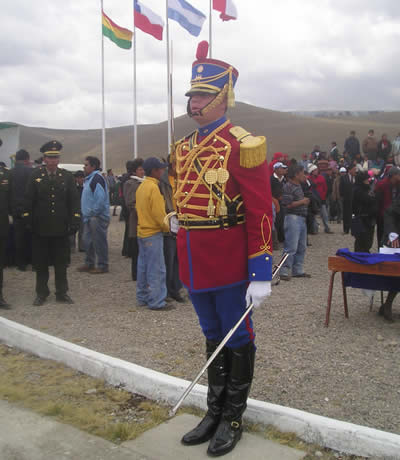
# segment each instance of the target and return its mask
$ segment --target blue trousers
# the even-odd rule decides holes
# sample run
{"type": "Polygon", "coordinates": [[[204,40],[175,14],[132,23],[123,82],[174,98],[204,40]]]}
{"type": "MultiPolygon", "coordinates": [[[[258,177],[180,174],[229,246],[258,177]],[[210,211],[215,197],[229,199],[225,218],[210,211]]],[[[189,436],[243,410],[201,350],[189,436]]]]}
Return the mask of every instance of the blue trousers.
{"type": "MultiPolygon", "coordinates": [[[[245,297],[247,288],[247,282],[236,286],[212,291],[197,293],[189,293],[192,302],[197,313],[202,330],[207,340],[220,342],[238,321],[245,311],[246,307],[245,297]]],[[[235,349],[241,347],[254,340],[255,336],[250,312],[249,314],[226,344],[227,347],[235,349]]]]}
{"type": "Polygon", "coordinates": [[[97,266],[101,269],[108,269],[108,250],[107,233],[109,222],[98,217],[90,217],[88,221],[84,223],[83,234],[82,238],[84,246],[86,252],[85,263],[88,266],[94,267],[97,258],[97,266]]]}
{"type": "Polygon", "coordinates": [[[139,252],[137,266],[137,276],[136,295],[138,304],[142,306],[146,305],[151,309],[156,309],[163,308],[166,304],[165,300],[167,295],[166,280],[166,271],[163,247],[163,233],[158,233],[146,238],[137,237],[139,252]]]}
{"type": "Polygon", "coordinates": [[[290,253],[281,270],[281,275],[291,275],[290,271],[294,275],[299,275],[304,273],[304,269],[303,267],[306,249],[307,234],[306,219],[305,217],[292,214],[288,214],[285,216],[284,227],[285,236],[284,247],[284,252],[290,253]]]}

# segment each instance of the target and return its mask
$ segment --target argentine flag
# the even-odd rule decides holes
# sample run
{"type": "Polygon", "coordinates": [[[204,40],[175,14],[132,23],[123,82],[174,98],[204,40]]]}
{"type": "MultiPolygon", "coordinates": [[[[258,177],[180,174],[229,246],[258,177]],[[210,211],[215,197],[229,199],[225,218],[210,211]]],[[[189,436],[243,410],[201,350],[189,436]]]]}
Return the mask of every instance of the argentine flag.
{"type": "Polygon", "coordinates": [[[197,37],[200,34],[202,26],[206,18],[206,17],[203,13],[196,9],[185,0],[168,0],[168,18],[176,21],[191,34],[197,37]]]}

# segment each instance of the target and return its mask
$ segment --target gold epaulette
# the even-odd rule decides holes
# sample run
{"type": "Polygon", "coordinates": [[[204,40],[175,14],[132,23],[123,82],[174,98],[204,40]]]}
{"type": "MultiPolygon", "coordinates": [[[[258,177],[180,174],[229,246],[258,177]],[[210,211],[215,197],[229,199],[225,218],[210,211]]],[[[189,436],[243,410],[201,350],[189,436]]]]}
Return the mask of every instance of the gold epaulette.
{"type": "Polygon", "coordinates": [[[256,167],[260,165],[266,160],[267,150],[266,138],[263,136],[253,136],[240,126],[236,126],[230,129],[230,133],[241,143],[240,148],[240,165],[245,168],[252,168],[256,167]]]}

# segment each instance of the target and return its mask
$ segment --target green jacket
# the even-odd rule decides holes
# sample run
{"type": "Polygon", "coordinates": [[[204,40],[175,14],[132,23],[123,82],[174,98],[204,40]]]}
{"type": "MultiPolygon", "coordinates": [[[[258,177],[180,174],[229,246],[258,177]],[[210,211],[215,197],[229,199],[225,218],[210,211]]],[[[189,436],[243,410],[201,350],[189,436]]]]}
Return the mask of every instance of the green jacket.
{"type": "Polygon", "coordinates": [[[0,237],[6,237],[8,233],[9,223],[9,218],[11,202],[10,195],[10,183],[9,185],[10,174],[8,169],[0,167],[0,237]]]}
{"type": "Polygon", "coordinates": [[[80,202],[74,178],[72,174],[66,170],[57,168],[54,178],[49,177],[45,165],[34,170],[29,180],[27,187],[25,201],[25,208],[23,217],[28,227],[32,227],[32,232],[40,236],[66,236],[79,228],[80,218],[80,202]]]}

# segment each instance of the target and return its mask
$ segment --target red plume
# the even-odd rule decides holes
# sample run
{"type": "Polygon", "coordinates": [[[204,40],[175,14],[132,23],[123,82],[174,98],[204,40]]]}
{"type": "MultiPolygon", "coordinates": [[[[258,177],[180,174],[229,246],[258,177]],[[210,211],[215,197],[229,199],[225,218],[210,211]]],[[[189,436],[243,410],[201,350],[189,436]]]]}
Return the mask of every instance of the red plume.
{"type": "Polygon", "coordinates": [[[209,45],[207,41],[201,41],[198,46],[196,55],[196,59],[198,60],[202,60],[206,58],[207,58],[209,45]]]}

